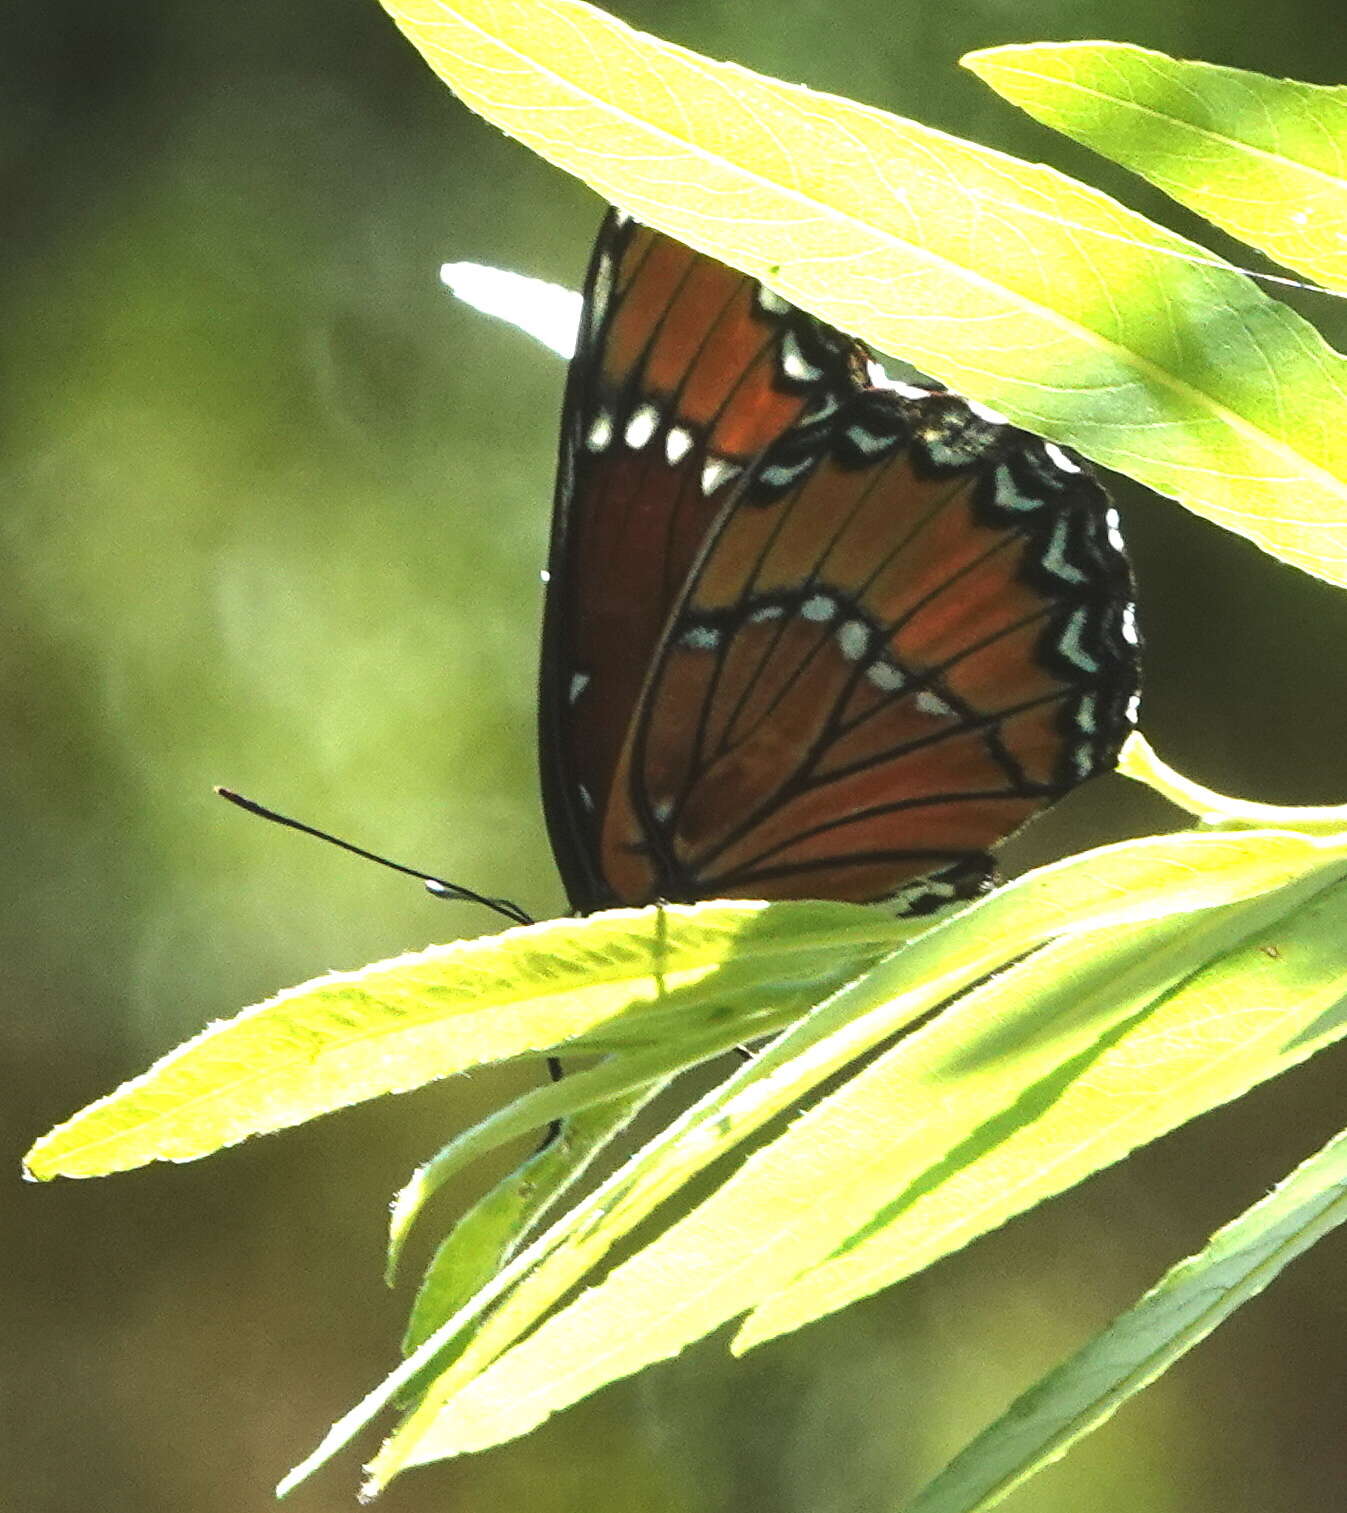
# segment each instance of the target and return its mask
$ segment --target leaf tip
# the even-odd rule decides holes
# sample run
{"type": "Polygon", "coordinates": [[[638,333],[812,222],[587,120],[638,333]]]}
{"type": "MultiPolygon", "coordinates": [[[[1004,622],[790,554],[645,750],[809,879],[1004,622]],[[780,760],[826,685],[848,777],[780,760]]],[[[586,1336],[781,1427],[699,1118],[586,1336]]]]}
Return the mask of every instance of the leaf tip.
{"type": "Polygon", "coordinates": [[[958,61],[959,66],[981,78],[987,74],[995,72],[1004,61],[1007,54],[1015,55],[1021,53],[1025,50],[1022,45],[1013,43],[975,49],[961,56],[958,61]]]}
{"type": "Polygon", "coordinates": [[[27,1182],[40,1183],[47,1182],[62,1174],[59,1165],[44,1156],[51,1137],[49,1133],[39,1138],[21,1159],[21,1171],[22,1179],[27,1182]]]}

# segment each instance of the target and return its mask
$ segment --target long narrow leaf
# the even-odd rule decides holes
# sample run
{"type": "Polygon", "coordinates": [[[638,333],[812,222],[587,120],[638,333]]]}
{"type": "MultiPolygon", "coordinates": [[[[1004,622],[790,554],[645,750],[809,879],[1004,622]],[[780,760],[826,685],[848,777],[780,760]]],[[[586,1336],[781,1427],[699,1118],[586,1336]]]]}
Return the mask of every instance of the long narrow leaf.
{"type": "MultiPolygon", "coordinates": [[[[1347,991],[1347,886],[1338,880],[1347,870],[1340,863],[1297,885],[1204,917],[1152,962],[1139,961],[1119,984],[1122,999],[1132,982],[1156,982],[1216,947],[1210,961],[1156,995],[1134,1022],[1103,1033],[1080,1061],[1038,1085],[1045,1102],[1034,1119],[996,1128],[995,1137],[961,1150],[959,1164],[927,1189],[920,1176],[824,1262],[758,1309],[741,1330],[735,1349],[746,1349],[895,1282],[1158,1137],[1304,1060],[1347,1032],[1347,1016],[1336,1011],[1347,991]]],[[[985,1072],[977,1057],[995,1053],[1003,1038],[991,1027],[983,1038],[967,1023],[963,1046],[955,1045],[952,1015],[948,1056],[962,1083],[985,1072]]],[[[1076,983],[1069,973],[1053,995],[1035,991],[1016,1016],[1032,1044],[1039,1006],[1071,1012],[1076,983]]],[[[969,999],[969,1013],[981,1017],[998,984],[969,999]]],[[[839,1098],[839,1115],[854,1118],[839,1098]]]]}
{"type": "Polygon", "coordinates": [[[102,1175],[156,1160],[191,1160],[257,1133],[280,1129],[381,1094],[404,1091],[475,1066],[568,1045],[594,1051],[669,1041],[739,1016],[749,1037],[754,1017],[793,1003],[799,1012],[912,933],[913,926],[851,904],[743,903],[616,911],[584,921],[559,920],[425,951],[301,985],[209,1029],[39,1140],[26,1161],[33,1177],[102,1175]]]}
{"type": "Polygon", "coordinates": [[[1125,742],[1116,768],[1120,773],[1153,789],[1210,828],[1276,828],[1330,836],[1347,832],[1347,804],[1316,806],[1281,806],[1219,794],[1187,777],[1162,760],[1139,731],[1134,731],[1125,742]]]}
{"type": "Polygon", "coordinates": [[[451,1317],[502,1268],[546,1210],[558,1202],[608,1144],[665,1084],[653,1083],[571,1116],[557,1135],[493,1187],[459,1219],[434,1254],[420,1285],[404,1339],[404,1353],[410,1353],[451,1317]]]}
{"type": "Polygon", "coordinates": [[[907,1507],[904,1513],[982,1513],[996,1505],[1037,1470],[1061,1457],[1076,1441],[1108,1420],[1127,1400],[1148,1385],[1275,1279],[1284,1267],[1347,1219],[1347,1134],[1340,1134],[1293,1172],[1272,1193],[1214,1235],[1202,1252],[1177,1265],[1125,1315],[1035,1386],[953,1460],[907,1507]]]}
{"type": "MultiPolygon", "coordinates": [[[[1187,1097],[1161,1098],[1151,1077],[1139,1081],[1126,1055],[1164,990],[1179,976],[1292,907],[1291,897],[1272,895],[1208,914],[1201,923],[1163,921],[1104,944],[1080,937],[1044,953],[1048,976],[1035,958],[1005,973],[863,1072],[749,1161],[706,1202],[447,1399],[436,1388],[371,1467],[377,1485],[391,1469],[479,1449],[516,1436],[604,1383],[668,1355],[758,1302],[760,1308],[740,1333],[742,1346],[791,1328],[916,1269],[1216,1102],[1308,1055],[1347,1026],[1334,1024],[1278,1059],[1277,1051],[1324,1008],[1322,999],[1303,1000],[1293,1025],[1270,1013],[1261,1039],[1237,1012],[1226,1020],[1206,1003],[1184,1023],[1200,1065],[1225,1038],[1244,1052],[1230,1074],[1231,1051],[1215,1056],[1216,1072],[1187,1097]],[[1112,1117],[1098,1134],[1077,1116],[1058,1134],[1059,1111],[1075,1091],[1092,1089],[1102,1075],[1114,1104],[1125,1095],[1126,1118],[1112,1117]],[[1033,1036],[1034,1019],[1054,969],[1060,973],[1043,1035],[1033,1036]],[[776,1299],[768,1296],[811,1263],[827,1263],[776,1299]],[[1107,1075],[1119,1056],[1123,1046],[1123,1076],[1107,1075]],[[1048,1121],[1058,1145],[1038,1133],[1048,1121]]],[[[1136,1062],[1154,1068],[1164,1063],[1145,1035],[1136,1062]]],[[[1168,1024],[1157,1038],[1168,1045],[1177,1032],[1168,1024]]]]}
{"type": "MultiPolygon", "coordinates": [[[[1030,876],[928,933],[827,1003],[677,1122],[518,1262],[520,1270],[503,1285],[509,1295],[373,1466],[374,1483],[379,1486],[406,1461],[443,1454],[450,1437],[457,1443],[454,1403],[437,1423],[443,1405],[528,1329],[622,1236],[682,1183],[845,1064],[953,993],[1057,932],[1045,925],[1070,898],[1075,909],[1066,911],[1082,928],[1164,917],[1163,889],[1129,891],[1125,880],[1140,877],[1143,861],[1168,872],[1175,891],[1192,908],[1202,895],[1202,869],[1228,847],[1219,903],[1276,888],[1267,871],[1260,887],[1246,871],[1241,889],[1233,885],[1240,859],[1278,857],[1283,882],[1334,864],[1345,848],[1308,838],[1253,833],[1240,836],[1181,836],[1109,848],[1030,876]],[[1283,871],[1293,854],[1300,864],[1283,871]]],[[[702,1258],[680,1253],[681,1279],[694,1294],[710,1283],[725,1255],[716,1244],[702,1258]]],[[[307,1470],[376,1411],[382,1395],[376,1392],[305,1466],[307,1470]]],[[[678,1318],[665,1316],[659,1329],[643,1327],[632,1345],[651,1344],[655,1358],[678,1318]]],[[[558,1382],[562,1390],[591,1390],[599,1381],[577,1382],[585,1364],[569,1358],[558,1382]]],[[[523,1413],[515,1413],[509,1433],[522,1432],[526,1413],[537,1406],[541,1417],[561,1403],[542,1404],[534,1378],[523,1413]]],[[[745,1231],[732,1204],[724,1215],[728,1242],[745,1231]]],[[[804,1178],[794,1191],[807,1214],[815,1194],[804,1178]]],[[[1214,906],[1217,872],[1206,873],[1206,902],[1214,906]]],[[[521,1351],[553,1327],[545,1324],[521,1351]]]]}
{"type": "Polygon", "coordinates": [[[649,223],[760,277],[795,302],[992,405],[1032,431],[1069,442],[1314,574],[1347,583],[1347,366],[1303,320],[1201,249],[1066,177],[862,105],[717,62],[634,30],[582,0],[383,0],[395,21],[467,105],[649,223]]]}
{"type": "MultiPolygon", "coordinates": [[[[664,1081],[693,1066],[729,1052],[741,1043],[742,1032],[737,1024],[666,1044],[614,1055],[593,1066],[528,1091],[445,1144],[433,1158],[421,1166],[393,1201],[390,1219],[389,1264],[394,1269],[411,1224],[432,1195],[465,1166],[521,1135],[664,1081]]],[[[789,1003],[774,1019],[754,1021],[754,1035],[776,1031],[797,1015],[797,1008],[789,1003]]]]}
{"type": "MultiPolygon", "coordinates": [[[[998,945],[994,924],[953,952],[927,944],[941,933],[940,925],[890,957],[873,976],[842,989],[650,1142],[640,1153],[514,1258],[329,1431],[317,1448],[281,1480],[276,1492],[283,1497],[346,1444],[383,1409],[436,1368],[448,1367],[427,1395],[438,1399],[478,1372],[538,1320],[626,1234],[696,1174],[871,1043],[938,1005],[946,994],[989,969],[1012,946],[1008,940],[998,945]],[[884,1024],[849,1038],[839,1034],[826,1054],[809,1054],[832,1031],[845,1030],[848,1017],[879,1004],[890,991],[894,973],[911,987],[885,1004],[884,1024]],[[478,1332],[465,1344],[465,1333],[475,1325],[478,1332]]],[[[1121,911],[1156,906],[1131,904],[1112,893],[1091,900],[1097,910],[1115,916],[1121,911]]],[[[1050,888],[1043,914],[1058,924],[1070,908],[1065,887],[1057,911],[1050,888]]],[[[389,1466],[379,1479],[393,1475],[398,1467],[389,1466]]]]}
{"type": "Polygon", "coordinates": [[[1315,85],[1207,63],[1178,59],[1130,44],[1085,42],[996,47],[965,56],[963,65],[1030,115],[1135,171],[1208,220],[1331,288],[1347,290],[1347,87],[1315,85]]]}

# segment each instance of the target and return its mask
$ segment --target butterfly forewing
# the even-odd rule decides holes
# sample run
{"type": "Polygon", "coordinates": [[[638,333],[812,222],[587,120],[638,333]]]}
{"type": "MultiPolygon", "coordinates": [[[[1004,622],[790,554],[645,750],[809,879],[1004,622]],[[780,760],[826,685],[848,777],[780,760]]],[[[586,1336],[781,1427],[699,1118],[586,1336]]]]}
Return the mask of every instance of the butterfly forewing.
{"type": "Polygon", "coordinates": [[[768,447],[810,412],[825,412],[853,389],[863,357],[859,346],[765,293],[756,282],[611,212],[601,229],[586,284],[584,317],[565,402],[550,564],[540,704],[544,797],[553,845],[573,906],[583,911],[624,899],[604,873],[598,840],[615,770],[658,641],[719,509],[768,447]]]}

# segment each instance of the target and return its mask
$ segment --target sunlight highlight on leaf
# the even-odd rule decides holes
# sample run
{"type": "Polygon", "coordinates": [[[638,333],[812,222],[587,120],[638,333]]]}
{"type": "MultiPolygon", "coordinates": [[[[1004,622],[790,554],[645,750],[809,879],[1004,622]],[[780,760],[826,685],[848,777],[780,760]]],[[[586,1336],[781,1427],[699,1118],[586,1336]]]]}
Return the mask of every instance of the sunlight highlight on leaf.
{"type": "Polygon", "coordinates": [[[583,302],[580,293],[557,284],[471,261],[442,264],[439,278],[461,301],[482,312],[503,320],[531,336],[568,361],[574,354],[583,302]]]}
{"type": "Polygon", "coordinates": [[[1162,760],[1139,731],[1134,731],[1125,741],[1117,765],[1118,772],[1149,787],[1185,811],[1193,815],[1206,827],[1277,828],[1330,836],[1347,834],[1347,804],[1322,806],[1283,806],[1225,796],[1195,782],[1162,760]]]}
{"type": "Polygon", "coordinates": [[[751,1038],[756,1014],[775,1014],[792,1001],[799,1012],[911,934],[914,927],[855,905],[828,903],[728,903],[613,911],[582,921],[558,920],[424,951],[306,983],[212,1027],[45,1136],[28,1155],[27,1169],[34,1178],[101,1175],[158,1160],[192,1160],[257,1133],[281,1129],[381,1094],[400,1092],[478,1065],[551,1050],[558,1046],[601,1051],[705,1033],[709,1022],[751,1038]]]}
{"type": "MultiPolygon", "coordinates": [[[[1015,1076],[1016,1098],[999,1097],[983,1112],[1002,1121],[993,1127],[968,1123],[969,1145],[937,1141],[921,1157],[921,1173],[906,1190],[890,1186],[888,1200],[863,1230],[847,1235],[835,1254],[755,1310],[735,1341],[736,1351],[761,1343],[899,1280],[1163,1134],[1296,1064],[1347,1034],[1347,1017],[1338,1009],[1347,993],[1347,956],[1340,947],[1347,921],[1347,867],[1340,863],[1299,884],[1205,917],[1171,942],[1153,942],[1154,960],[1135,950],[1142,940],[1079,959],[1074,968],[1031,987],[1017,1011],[1026,1048],[1050,1039],[1059,1066],[1040,1079],[1015,1076]],[[1069,1030],[1098,1032],[1075,1043],[1060,1030],[1069,1030]]],[[[968,1020],[960,1045],[948,1041],[950,1062],[975,1092],[978,1077],[996,1076],[1019,1049],[1008,1030],[968,1020]]],[[[971,994],[959,1011],[983,1015],[1002,998],[1002,984],[971,994]]],[[[911,1077],[896,1054],[897,1092],[911,1077]]],[[[838,1101],[838,1113],[849,1120],[844,1091],[838,1101]]]]}
{"type": "Polygon", "coordinates": [[[1347,365],[1308,324],[1233,270],[1178,260],[1207,252],[1049,168],[1031,165],[871,108],[715,61],[633,30],[582,0],[384,0],[398,25],[468,106],[647,222],[766,281],[789,299],[989,404],[1026,428],[1075,446],[1312,573],[1347,584],[1347,365]]]}
{"type": "Polygon", "coordinates": [[[1347,290],[1347,87],[1317,85],[1174,57],[1129,44],[1090,42],[997,47],[969,54],[961,62],[996,91],[1034,117],[1140,174],[1184,205],[1281,262],[1336,290],[1347,290]]]}
{"type": "Polygon", "coordinates": [[[1347,1031],[1347,1023],[1324,1012],[1347,988],[1337,942],[1343,925],[1341,886],[1317,922],[1320,942],[1332,940],[1335,968],[1321,991],[1306,994],[1298,971],[1268,1002],[1265,982],[1241,974],[1248,953],[1286,928],[1277,917],[1307,900],[1302,887],[1209,913],[1201,922],[1163,921],[1109,941],[1073,936],[992,980],[886,1054],[750,1158],[715,1194],[440,1404],[437,1394],[396,1433],[374,1464],[380,1479],[395,1467],[485,1448],[518,1435],[602,1385],[676,1351],[756,1304],[735,1345],[745,1349],[910,1274],[1154,1137],[1305,1057],[1347,1031]],[[1215,990],[1169,997],[1177,981],[1217,960],[1215,990]],[[1167,1069],[1176,1045],[1183,1051],[1171,1088],[1167,1069]]]}
{"type": "MultiPolygon", "coordinates": [[[[1042,973],[1064,957],[1078,964],[1056,982],[1077,1034],[1106,1031],[1126,959],[1135,1002],[1144,1002],[1247,928],[1244,911],[1258,905],[1275,915],[1294,906],[1297,888],[1322,888],[1347,866],[1347,847],[1304,836],[1252,833],[1161,837],[1107,848],[1030,875],[933,929],[828,1001],[651,1142],[633,1161],[562,1219],[493,1284],[491,1314],[372,1464],[372,1487],[381,1486],[403,1466],[483,1447],[525,1432],[551,1413],[609,1381],[669,1354],[756,1303],[828,1254],[847,1231],[828,1215],[847,1212],[852,1229],[892,1195],[903,1171],[888,1141],[902,1144],[914,1178],[940,1154],[915,1135],[931,1133],[901,1085],[872,1094],[874,1067],[863,1072],[749,1161],[701,1207],[553,1318],[537,1322],[623,1237],[669,1194],[837,1071],[931,1008],[1054,934],[1048,921],[1061,920],[1063,943],[992,978],[1016,1035],[1038,1058],[1058,1053],[1050,1020],[1046,1045],[1034,1042],[1034,1004],[1052,977],[1028,990],[1023,972],[1042,973]],[[818,1121],[856,1088],[864,1089],[863,1136],[821,1134],[818,1121]],[[1165,914],[1166,874],[1170,902],[1211,909],[1198,920],[1165,914]],[[1082,996],[1078,972],[1094,962],[1095,991],[1082,996]],[[767,1190],[757,1184],[765,1162],[772,1176],[767,1190]],[[1081,933],[1127,922],[1116,934],[1081,933]],[[1140,881],[1148,863],[1154,870],[1150,888],[1140,881]]],[[[1034,1066],[1020,1057],[981,1101],[954,1098],[954,1063],[931,1085],[941,1119],[986,1119],[992,1107],[1016,1103],[1025,1090],[1013,1071],[1034,1066]]],[[[974,1024],[994,1038],[998,1022],[980,999],[978,1013],[945,1014],[876,1063],[877,1068],[945,1028],[953,1055],[961,1042],[954,1029],[974,1024]]],[[[288,1487],[351,1436],[387,1398],[379,1388],[286,1483],[288,1487]]],[[[981,1209],[959,1240],[943,1232],[932,1239],[951,1246],[1004,1219],[981,1209]]],[[[1167,1113],[1146,1090],[1157,1133],[1167,1113]]],[[[423,1370],[439,1347],[431,1341],[424,1360],[403,1369],[423,1370]]],[[[996,1196],[1013,1205],[1016,1189],[1002,1185],[996,1196]]],[[[1118,1157],[1104,1149],[1092,1151],[1098,1165],[1118,1157]]],[[[465,1325],[462,1316],[445,1327],[452,1339],[465,1325]]],[[[1131,1130],[1127,1149],[1149,1135],[1131,1130]]]]}

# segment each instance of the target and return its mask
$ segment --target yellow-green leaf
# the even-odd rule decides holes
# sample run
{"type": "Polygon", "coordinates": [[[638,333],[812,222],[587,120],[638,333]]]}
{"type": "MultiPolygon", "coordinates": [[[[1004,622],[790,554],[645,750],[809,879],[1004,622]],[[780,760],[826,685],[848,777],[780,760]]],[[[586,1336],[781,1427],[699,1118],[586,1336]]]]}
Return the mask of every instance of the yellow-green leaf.
{"type": "MultiPolygon", "coordinates": [[[[753,1304],[807,1263],[799,1250],[825,1236],[809,1221],[778,1254],[751,1207],[718,1204],[718,1227],[704,1252],[680,1244],[687,1220],[553,1319],[533,1327],[613,1246],[672,1192],[838,1070],[942,1002],[1056,936],[1104,963],[1092,1005],[1108,1014],[1119,974],[1109,952],[1134,952],[1141,990],[1172,980],[1171,967],[1148,933],[1151,927],[1180,941],[1192,933],[1198,963],[1215,948],[1208,932],[1226,929],[1222,904],[1236,910],[1343,866],[1347,842],[1265,832],[1158,836],[1089,853],[1030,875],[933,928],[827,1001],[679,1119],[520,1256],[456,1319],[338,1425],[319,1448],[284,1484],[291,1487],[369,1420],[410,1371],[419,1378],[444,1346],[448,1368],[372,1465],[373,1485],[381,1485],[402,1466],[515,1435],[596,1386],[671,1351],[753,1304]],[[548,1353],[548,1377],[521,1389],[541,1350],[548,1353]],[[470,1317],[490,1306],[490,1313],[466,1347],[460,1335],[470,1317]],[[1174,916],[1192,908],[1211,909],[1211,925],[1174,916]],[[613,1327],[596,1346],[595,1312],[613,1327]],[[627,1302],[646,1311],[638,1328],[627,1314],[627,1302]],[[582,1337],[586,1356],[564,1355],[582,1337]],[[674,1265],[662,1264],[671,1244],[677,1250],[674,1265]],[[565,1357],[564,1369],[550,1353],[555,1343],[565,1357]]],[[[874,1174],[873,1162],[849,1147],[821,1187],[809,1181],[809,1155],[779,1212],[794,1221],[837,1193],[845,1197],[853,1168],[874,1174]]],[[[1033,1005],[1014,967],[993,978],[1026,1015],[1033,1005]]],[[[905,1130],[906,1109],[895,1104],[884,1117],[905,1130]]],[[[779,1141],[751,1161],[754,1170],[779,1141]]]]}
{"type": "Polygon", "coordinates": [[[554,1137],[500,1181],[459,1218],[435,1252],[422,1279],[404,1337],[404,1354],[413,1350],[446,1321],[505,1264],[540,1217],[583,1175],[597,1156],[661,1087],[658,1083],[633,1094],[621,1096],[577,1114],[554,1137]]]}
{"type": "Polygon", "coordinates": [[[1347,1020],[1332,1011],[1347,988],[1347,965],[1338,946],[1347,909],[1341,853],[1315,874],[1286,889],[1209,912],[1198,921],[1163,920],[1109,937],[1072,935],[996,977],[881,1057],[745,1162],[710,1198],[445,1399],[436,1389],[375,1458],[375,1486],[397,1467],[480,1449],[522,1433],[598,1386],[671,1353],[757,1302],[739,1343],[754,1344],[907,1275],[1177,1124],[1298,1062],[1347,1032],[1347,1020]]]}
{"type": "Polygon", "coordinates": [[[1200,249],[1062,174],[997,153],[869,107],[711,60],[632,29],[582,0],[384,0],[399,26],[467,105],[651,224],[766,280],[788,298],[1005,412],[1013,420],[1145,482],[1309,572],[1347,583],[1347,366],[1302,319],[1200,249]]]}
{"type": "Polygon", "coordinates": [[[968,54],[962,63],[994,89],[1037,119],[1135,171],[1191,209],[1279,261],[1335,289],[1347,289],[1347,87],[1315,85],[1207,63],[1178,59],[1127,43],[1085,42],[1002,46],[968,54]]]}
{"type": "Polygon", "coordinates": [[[1192,780],[1162,760],[1140,732],[1135,730],[1125,741],[1116,768],[1122,774],[1149,787],[1211,828],[1276,828],[1329,836],[1347,833],[1347,805],[1283,806],[1223,795],[1192,780]]]}
{"type": "Polygon", "coordinates": [[[744,903],[614,911],[582,921],[559,920],[414,953],[348,973],[335,973],[294,988],[209,1029],[45,1136],[28,1155],[27,1170],[35,1177],[103,1175],[153,1161],[194,1159],[254,1134],[277,1130],[375,1096],[411,1089],[474,1066],[570,1044],[584,1050],[658,1043],[736,1020],[751,1037],[755,1015],[793,1003],[801,1010],[912,933],[913,927],[859,906],[822,903],[744,903]]]}
{"type": "MultiPolygon", "coordinates": [[[[956,1070],[977,1098],[976,1083],[1006,1075],[1005,1064],[1050,1041],[1060,1067],[1041,1082],[1012,1070],[1011,1080],[1041,1097],[1031,1120],[1022,1109],[949,1164],[933,1149],[919,1157],[923,1171],[946,1176],[927,1191],[921,1175],[840,1250],[754,1311],[735,1343],[746,1349],[898,1280],[1169,1130],[1295,1065],[1347,1033],[1347,1018],[1338,1009],[1347,991],[1347,887],[1340,862],[1303,883],[1203,917],[1149,962],[1135,959],[1110,990],[1085,958],[1042,991],[1027,992],[1018,1010],[1024,1041],[1017,1046],[1005,1026],[976,1022],[989,1003],[1005,1001],[999,984],[969,995],[959,1012],[974,1015],[959,1046],[955,1016],[943,1028],[946,1070],[956,1070]],[[1085,1049],[1055,1030],[1053,1013],[1085,1040],[1085,1049]],[[1139,988],[1145,1012],[1128,1016],[1128,993],[1139,988]]],[[[912,1071],[895,1056],[893,1070],[906,1088],[912,1071]]]]}
{"type": "Polygon", "coordinates": [[[1127,1400],[1152,1382],[1248,1300],[1264,1289],[1286,1265],[1347,1219],[1347,1134],[1339,1134],[1266,1197],[1215,1234],[1203,1251],[1176,1266],[1128,1312],[1027,1393],[964,1450],[904,1509],[902,1513],[982,1513],[998,1504],[1037,1470],[1059,1458],[1079,1439],[1106,1421],[1127,1400]]]}
{"type": "Polygon", "coordinates": [[[395,1273],[409,1231],[430,1199],[458,1170],[499,1146],[552,1122],[567,1122],[668,1081],[691,1066],[731,1053],[746,1038],[774,1033],[800,1014],[801,1005],[789,991],[780,991],[781,1005],[775,1013],[756,1018],[748,1026],[737,1018],[710,1031],[678,1035],[667,1042],[606,1056],[595,1064],[532,1088],[447,1142],[434,1157],[419,1167],[391,1204],[387,1275],[395,1273]]]}

